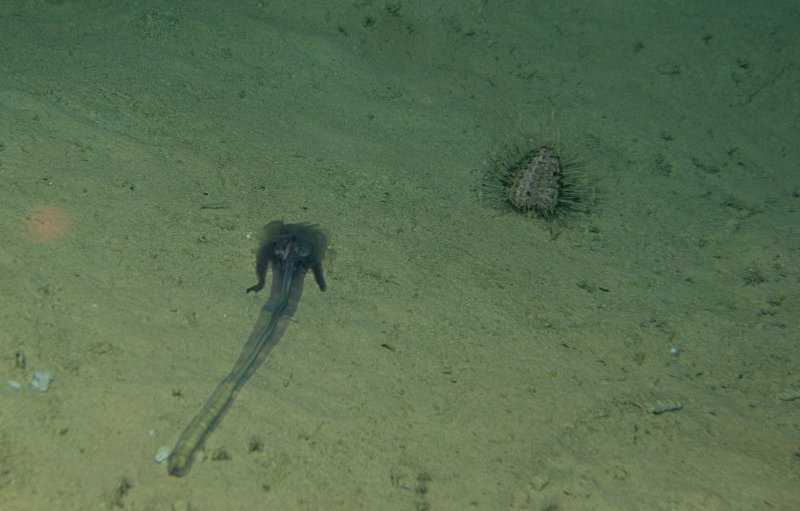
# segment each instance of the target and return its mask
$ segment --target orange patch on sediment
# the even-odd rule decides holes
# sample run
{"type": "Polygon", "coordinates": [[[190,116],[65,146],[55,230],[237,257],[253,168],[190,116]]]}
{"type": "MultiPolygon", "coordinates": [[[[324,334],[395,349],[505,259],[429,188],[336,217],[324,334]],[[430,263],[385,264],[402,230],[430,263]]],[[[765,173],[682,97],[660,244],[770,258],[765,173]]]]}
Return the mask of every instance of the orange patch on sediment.
{"type": "Polygon", "coordinates": [[[34,241],[41,243],[48,243],[62,240],[67,237],[72,227],[72,217],[68,210],[62,206],[52,205],[37,205],[29,209],[24,219],[25,232],[34,241]]]}

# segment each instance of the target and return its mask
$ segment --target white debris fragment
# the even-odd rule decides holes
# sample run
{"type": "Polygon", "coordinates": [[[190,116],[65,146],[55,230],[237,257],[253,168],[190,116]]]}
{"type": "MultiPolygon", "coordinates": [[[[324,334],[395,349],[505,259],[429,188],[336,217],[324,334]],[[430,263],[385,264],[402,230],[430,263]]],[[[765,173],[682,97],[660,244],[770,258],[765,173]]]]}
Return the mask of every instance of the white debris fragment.
{"type": "Polygon", "coordinates": [[[6,385],[10,388],[15,391],[19,391],[22,389],[22,385],[18,382],[14,380],[6,380],[6,385]]]}
{"type": "Polygon", "coordinates": [[[34,389],[43,392],[47,391],[54,379],[53,375],[50,371],[46,370],[35,370],[30,385],[34,389]]]}
{"type": "Polygon", "coordinates": [[[154,457],[155,463],[162,463],[168,458],[171,453],[171,448],[167,446],[162,446],[158,448],[158,449],[154,457]]]}

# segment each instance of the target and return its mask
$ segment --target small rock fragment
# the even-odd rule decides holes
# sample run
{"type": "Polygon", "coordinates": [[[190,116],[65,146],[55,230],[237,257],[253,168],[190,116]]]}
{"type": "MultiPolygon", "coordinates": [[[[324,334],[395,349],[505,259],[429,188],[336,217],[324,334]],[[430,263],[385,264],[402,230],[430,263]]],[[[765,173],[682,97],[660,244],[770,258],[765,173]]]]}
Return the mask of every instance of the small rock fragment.
{"type": "Polygon", "coordinates": [[[32,381],[30,382],[30,386],[34,389],[43,392],[47,391],[54,379],[53,375],[50,371],[46,370],[35,370],[34,372],[32,381]]]}

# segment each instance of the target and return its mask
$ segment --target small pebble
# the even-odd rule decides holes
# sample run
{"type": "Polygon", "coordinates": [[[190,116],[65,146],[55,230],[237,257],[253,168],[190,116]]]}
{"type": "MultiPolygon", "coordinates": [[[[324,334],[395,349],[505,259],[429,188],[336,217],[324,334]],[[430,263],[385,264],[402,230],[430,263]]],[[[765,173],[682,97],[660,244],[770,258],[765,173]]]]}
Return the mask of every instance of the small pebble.
{"type": "Polygon", "coordinates": [[[158,448],[158,449],[154,457],[155,463],[162,463],[168,458],[171,453],[171,449],[166,446],[162,446],[158,448]]]}
{"type": "Polygon", "coordinates": [[[660,415],[664,413],[669,412],[679,411],[683,409],[683,404],[677,400],[669,399],[661,399],[663,400],[658,400],[648,405],[646,409],[649,412],[655,415],[660,415]]]}
{"type": "Polygon", "coordinates": [[[534,475],[530,481],[530,487],[537,491],[541,491],[548,485],[549,481],[549,476],[545,475],[534,475]]]}
{"type": "Polygon", "coordinates": [[[46,370],[35,370],[34,372],[32,381],[30,382],[30,386],[34,389],[43,392],[47,391],[54,379],[53,375],[50,371],[46,370]]]}
{"type": "Polygon", "coordinates": [[[22,385],[18,382],[14,380],[6,380],[6,385],[10,388],[15,391],[19,391],[22,389],[22,385]]]}

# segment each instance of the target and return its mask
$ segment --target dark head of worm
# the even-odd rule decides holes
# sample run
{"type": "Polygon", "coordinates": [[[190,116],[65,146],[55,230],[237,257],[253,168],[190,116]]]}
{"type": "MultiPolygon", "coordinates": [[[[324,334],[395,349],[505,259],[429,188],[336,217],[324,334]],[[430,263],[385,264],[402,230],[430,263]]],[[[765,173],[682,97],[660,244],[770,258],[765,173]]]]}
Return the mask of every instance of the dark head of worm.
{"type": "MultiPolygon", "coordinates": [[[[275,304],[288,300],[291,309],[295,308],[302,289],[305,273],[310,269],[320,290],[325,291],[327,287],[323,273],[322,262],[327,246],[327,236],[316,225],[303,223],[295,224],[287,224],[279,220],[270,222],[265,228],[263,241],[257,255],[256,267],[257,283],[246,290],[257,292],[264,287],[267,268],[271,266],[273,275],[273,283],[269,301],[275,304]]],[[[293,310],[286,311],[291,314],[293,310]]]]}

